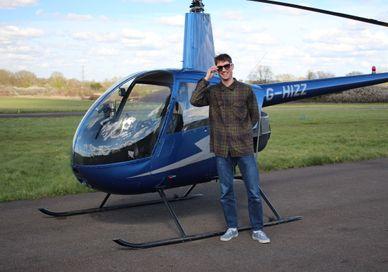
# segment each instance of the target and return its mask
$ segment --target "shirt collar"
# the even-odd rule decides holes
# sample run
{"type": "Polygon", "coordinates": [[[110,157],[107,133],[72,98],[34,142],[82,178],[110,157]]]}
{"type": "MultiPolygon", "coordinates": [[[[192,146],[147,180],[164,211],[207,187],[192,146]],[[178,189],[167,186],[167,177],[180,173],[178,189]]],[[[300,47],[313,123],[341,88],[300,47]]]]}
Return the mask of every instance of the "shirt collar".
{"type": "Polygon", "coordinates": [[[235,90],[237,86],[237,82],[236,78],[233,78],[234,80],[232,84],[228,87],[223,84],[221,80],[220,84],[219,82],[221,89],[226,91],[228,90],[233,91],[235,90]]]}

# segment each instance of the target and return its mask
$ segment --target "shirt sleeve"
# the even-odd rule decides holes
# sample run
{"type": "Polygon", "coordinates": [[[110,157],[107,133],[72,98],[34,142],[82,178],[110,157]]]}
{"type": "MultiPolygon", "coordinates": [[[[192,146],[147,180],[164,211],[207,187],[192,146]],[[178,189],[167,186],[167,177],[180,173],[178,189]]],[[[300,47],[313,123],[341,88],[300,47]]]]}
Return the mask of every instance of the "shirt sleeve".
{"type": "Polygon", "coordinates": [[[251,88],[251,90],[248,96],[248,111],[251,119],[252,125],[253,126],[259,122],[260,118],[260,116],[258,108],[257,100],[255,95],[251,88]]]}
{"type": "Polygon", "coordinates": [[[193,106],[202,107],[200,106],[205,106],[209,105],[209,91],[210,87],[209,86],[209,82],[207,81],[203,78],[198,82],[196,87],[191,97],[190,102],[193,106]]]}

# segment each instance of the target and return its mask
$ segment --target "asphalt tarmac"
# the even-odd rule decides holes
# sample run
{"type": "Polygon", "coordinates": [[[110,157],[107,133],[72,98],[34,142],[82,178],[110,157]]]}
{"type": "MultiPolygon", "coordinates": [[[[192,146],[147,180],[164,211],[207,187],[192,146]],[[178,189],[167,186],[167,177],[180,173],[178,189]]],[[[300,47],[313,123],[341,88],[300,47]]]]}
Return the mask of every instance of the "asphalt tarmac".
{"type": "MultiPolygon", "coordinates": [[[[286,224],[264,228],[271,239],[271,244],[263,245],[251,239],[249,231],[241,232],[237,238],[227,242],[220,242],[218,237],[162,247],[140,250],[125,249],[114,243],[111,239],[120,238],[135,242],[149,241],[175,237],[179,234],[165,207],[161,204],[95,214],[69,217],[62,219],[51,218],[38,212],[38,208],[45,207],[55,211],[95,207],[104,197],[104,193],[93,193],[43,199],[34,201],[18,201],[0,204],[0,271],[191,271],[388,271],[388,158],[374,160],[277,171],[261,174],[261,185],[282,216],[301,215],[303,220],[286,224]]],[[[199,185],[194,189],[195,193],[204,193],[202,197],[172,204],[187,233],[191,234],[224,230],[224,221],[218,198],[218,183],[212,182],[199,185]]],[[[249,221],[248,217],[245,190],[243,183],[236,181],[235,190],[237,194],[240,224],[247,225],[249,221]]],[[[134,196],[113,196],[107,204],[117,204],[154,199],[159,197],[155,194],[134,196]]],[[[168,195],[184,191],[180,189],[168,191],[168,195]]],[[[272,214],[265,208],[265,218],[272,214]]]]}

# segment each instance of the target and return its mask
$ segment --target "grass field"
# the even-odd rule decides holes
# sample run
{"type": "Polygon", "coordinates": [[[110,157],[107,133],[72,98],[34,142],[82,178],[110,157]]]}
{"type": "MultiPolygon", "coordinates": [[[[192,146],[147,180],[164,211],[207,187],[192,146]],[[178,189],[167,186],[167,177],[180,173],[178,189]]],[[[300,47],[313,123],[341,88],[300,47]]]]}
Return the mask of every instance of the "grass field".
{"type": "MultiPolygon", "coordinates": [[[[388,156],[388,104],[289,104],[265,108],[271,119],[272,135],[267,147],[259,156],[261,170],[267,171],[278,169],[369,159],[388,156]]],[[[70,153],[73,135],[81,117],[65,117],[63,118],[34,118],[0,119],[0,148],[1,152],[0,177],[0,201],[7,201],[19,199],[34,199],[49,196],[61,195],[88,191],[84,187],[78,184],[70,169],[70,153]]]]}
{"type": "Polygon", "coordinates": [[[272,133],[268,146],[260,155],[260,167],[265,170],[281,169],[350,161],[362,160],[388,156],[388,104],[288,104],[264,109],[270,116],[272,133]]]}
{"type": "Polygon", "coordinates": [[[65,99],[43,98],[36,98],[14,97],[0,97],[0,113],[24,113],[47,112],[85,112],[94,101],[86,100],[65,99]]]}
{"type": "Polygon", "coordinates": [[[70,166],[70,154],[73,134],[81,117],[66,117],[64,118],[34,118],[0,119],[0,146],[1,150],[0,181],[0,201],[19,199],[32,199],[47,196],[61,195],[86,191],[84,187],[78,184],[71,171],[70,166]]]}

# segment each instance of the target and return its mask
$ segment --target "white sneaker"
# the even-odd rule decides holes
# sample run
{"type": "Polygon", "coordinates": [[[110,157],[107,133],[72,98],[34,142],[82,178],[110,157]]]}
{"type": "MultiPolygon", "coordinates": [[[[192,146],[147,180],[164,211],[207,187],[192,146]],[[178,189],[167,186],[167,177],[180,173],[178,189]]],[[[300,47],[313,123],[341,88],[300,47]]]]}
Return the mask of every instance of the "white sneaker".
{"type": "Polygon", "coordinates": [[[228,228],[227,230],[220,238],[221,241],[228,241],[238,236],[238,232],[237,228],[228,228]]]}
{"type": "Polygon", "coordinates": [[[259,241],[261,243],[270,243],[270,239],[268,237],[262,230],[257,230],[259,231],[253,231],[252,234],[252,239],[255,240],[259,241]]]}

